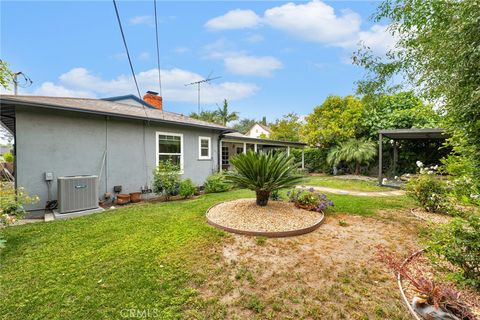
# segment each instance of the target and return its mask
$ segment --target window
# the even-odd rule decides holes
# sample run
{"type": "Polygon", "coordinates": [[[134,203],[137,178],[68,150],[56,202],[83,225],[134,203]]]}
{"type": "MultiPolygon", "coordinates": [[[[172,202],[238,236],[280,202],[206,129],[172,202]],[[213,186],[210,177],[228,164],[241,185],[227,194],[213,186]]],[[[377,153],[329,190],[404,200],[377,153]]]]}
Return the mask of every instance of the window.
{"type": "Polygon", "coordinates": [[[199,159],[211,159],[211,138],[209,137],[204,137],[200,136],[199,139],[199,159]]]}
{"type": "Polygon", "coordinates": [[[222,146],[222,166],[229,166],[229,150],[228,146],[222,146]]]}
{"type": "Polygon", "coordinates": [[[171,160],[173,164],[179,165],[182,172],[183,170],[183,135],[181,134],[172,133],[156,132],[157,142],[157,165],[162,161],[171,160]]]}

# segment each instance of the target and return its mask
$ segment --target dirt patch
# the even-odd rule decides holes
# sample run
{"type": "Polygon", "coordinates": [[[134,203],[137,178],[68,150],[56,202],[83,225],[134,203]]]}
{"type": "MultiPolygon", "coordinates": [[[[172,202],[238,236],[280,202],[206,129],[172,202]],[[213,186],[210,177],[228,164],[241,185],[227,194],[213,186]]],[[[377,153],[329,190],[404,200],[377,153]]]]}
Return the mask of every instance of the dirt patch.
{"type": "Polygon", "coordinates": [[[409,248],[416,247],[417,221],[407,212],[384,211],[377,217],[365,217],[346,215],[327,216],[325,223],[322,227],[311,233],[293,238],[267,239],[234,235],[223,245],[222,257],[218,263],[218,273],[198,289],[206,299],[217,299],[224,311],[224,317],[228,319],[299,319],[409,319],[409,315],[402,303],[394,275],[387,271],[384,266],[375,260],[375,246],[380,244],[405,253],[409,248]]]}
{"type": "Polygon", "coordinates": [[[416,208],[411,210],[412,215],[421,220],[436,224],[445,224],[450,222],[454,218],[451,216],[447,216],[449,215],[435,213],[427,212],[424,210],[420,208],[416,208]]]}
{"type": "Polygon", "coordinates": [[[298,230],[310,227],[320,222],[324,215],[316,212],[296,208],[293,203],[282,201],[269,201],[268,205],[263,207],[256,205],[255,199],[239,199],[237,200],[221,203],[211,208],[207,213],[207,218],[214,223],[221,226],[238,230],[262,232],[277,232],[298,230]]]}

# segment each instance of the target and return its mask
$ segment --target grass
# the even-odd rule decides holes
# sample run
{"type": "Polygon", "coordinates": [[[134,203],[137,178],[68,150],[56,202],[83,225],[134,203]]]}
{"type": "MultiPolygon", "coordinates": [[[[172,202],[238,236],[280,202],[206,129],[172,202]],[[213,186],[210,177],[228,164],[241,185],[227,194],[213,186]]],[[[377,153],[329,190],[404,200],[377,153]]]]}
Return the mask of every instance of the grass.
{"type": "MultiPolygon", "coordinates": [[[[70,220],[24,225],[0,230],[7,241],[6,248],[0,251],[0,319],[85,319],[120,318],[127,312],[133,312],[137,315],[154,314],[162,319],[197,318],[225,318],[225,309],[219,301],[221,295],[206,298],[199,295],[197,288],[222,272],[217,263],[222,257],[222,244],[229,241],[230,236],[205,224],[204,215],[207,208],[216,203],[227,200],[254,196],[253,192],[242,190],[205,195],[193,200],[164,203],[146,203],[70,220]]],[[[336,205],[330,212],[360,215],[374,215],[378,208],[404,208],[411,205],[405,197],[375,198],[330,195],[336,205]]],[[[256,296],[249,296],[239,302],[239,306],[261,313],[267,305],[256,296]]],[[[257,281],[250,269],[242,269],[236,276],[246,281],[244,285],[252,285],[257,281]]],[[[269,245],[271,240],[257,238],[256,242],[260,247],[269,245]]],[[[223,285],[228,288],[228,280],[223,285]]]]}
{"type": "Polygon", "coordinates": [[[367,192],[374,191],[387,191],[391,189],[379,186],[375,183],[377,182],[351,179],[341,179],[332,177],[324,176],[308,176],[303,183],[303,185],[312,186],[318,186],[339,189],[367,192]]]}

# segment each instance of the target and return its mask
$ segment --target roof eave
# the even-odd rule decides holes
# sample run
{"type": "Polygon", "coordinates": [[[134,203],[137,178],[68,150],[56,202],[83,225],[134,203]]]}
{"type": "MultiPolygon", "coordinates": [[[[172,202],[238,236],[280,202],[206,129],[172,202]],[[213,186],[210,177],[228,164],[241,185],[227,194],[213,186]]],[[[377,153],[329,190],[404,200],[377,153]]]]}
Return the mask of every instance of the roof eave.
{"type": "Polygon", "coordinates": [[[26,101],[20,101],[3,97],[0,97],[0,106],[5,101],[13,105],[29,106],[33,107],[37,107],[56,110],[77,112],[91,114],[115,117],[138,120],[154,122],[171,124],[190,127],[194,127],[213,130],[223,132],[221,131],[230,130],[229,128],[211,126],[205,125],[188,123],[172,121],[161,119],[155,119],[135,116],[131,116],[114,113],[100,111],[80,109],[76,108],[65,108],[61,106],[54,106],[49,104],[25,102],[26,101]]]}

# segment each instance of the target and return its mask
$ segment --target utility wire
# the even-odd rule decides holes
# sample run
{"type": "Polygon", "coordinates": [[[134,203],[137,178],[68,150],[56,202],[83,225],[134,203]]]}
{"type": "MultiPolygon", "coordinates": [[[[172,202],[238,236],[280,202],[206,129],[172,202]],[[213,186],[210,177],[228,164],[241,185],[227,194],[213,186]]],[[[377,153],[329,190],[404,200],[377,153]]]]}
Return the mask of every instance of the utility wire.
{"type": "MultiPolygon", "coordinates": [[[[135,84],[137,91],[139,99],[143,100],[142,99],[133,66],[131,58],[129,52],[121,21],[119,13],[116,2],[116,0],[112,0],[114,5],[115,10],[118,23],[123,41],[127,55],[130,67],[135,84]]],[[[143,121],[143,148],[144,154],[145,182],[145,186],[149,185],[148,184],[148,169],[147,165],[146,144],[146,122],[150,120],[144,105],[142,104],[143,111],[147,119],[147,121],[143,121]]]]}
{"type": "Polygon", "coordinates": [[[160,63],[159,44],[158,24],[157,13],[157,1],[155,0],[153,0],[154,6],[155,27],[156,35],[156,40],[157,60],[158,75],[159,89],[159,93],[161,97],[162,95],[162,89],[161,74],[160,63]]]}
{"type": "Polygon", "coordinates": [[[130,67],[133,77],[137,91],[139,99],[142,99],[139,88],[138,84],[134,70],[131,58],[129,52],[126,40],[120,18],[119,12],[117,7],[116,0],[112,0],[114,5],[115,10],[118,23],[123,41],[128,59],[130,67]]]}

